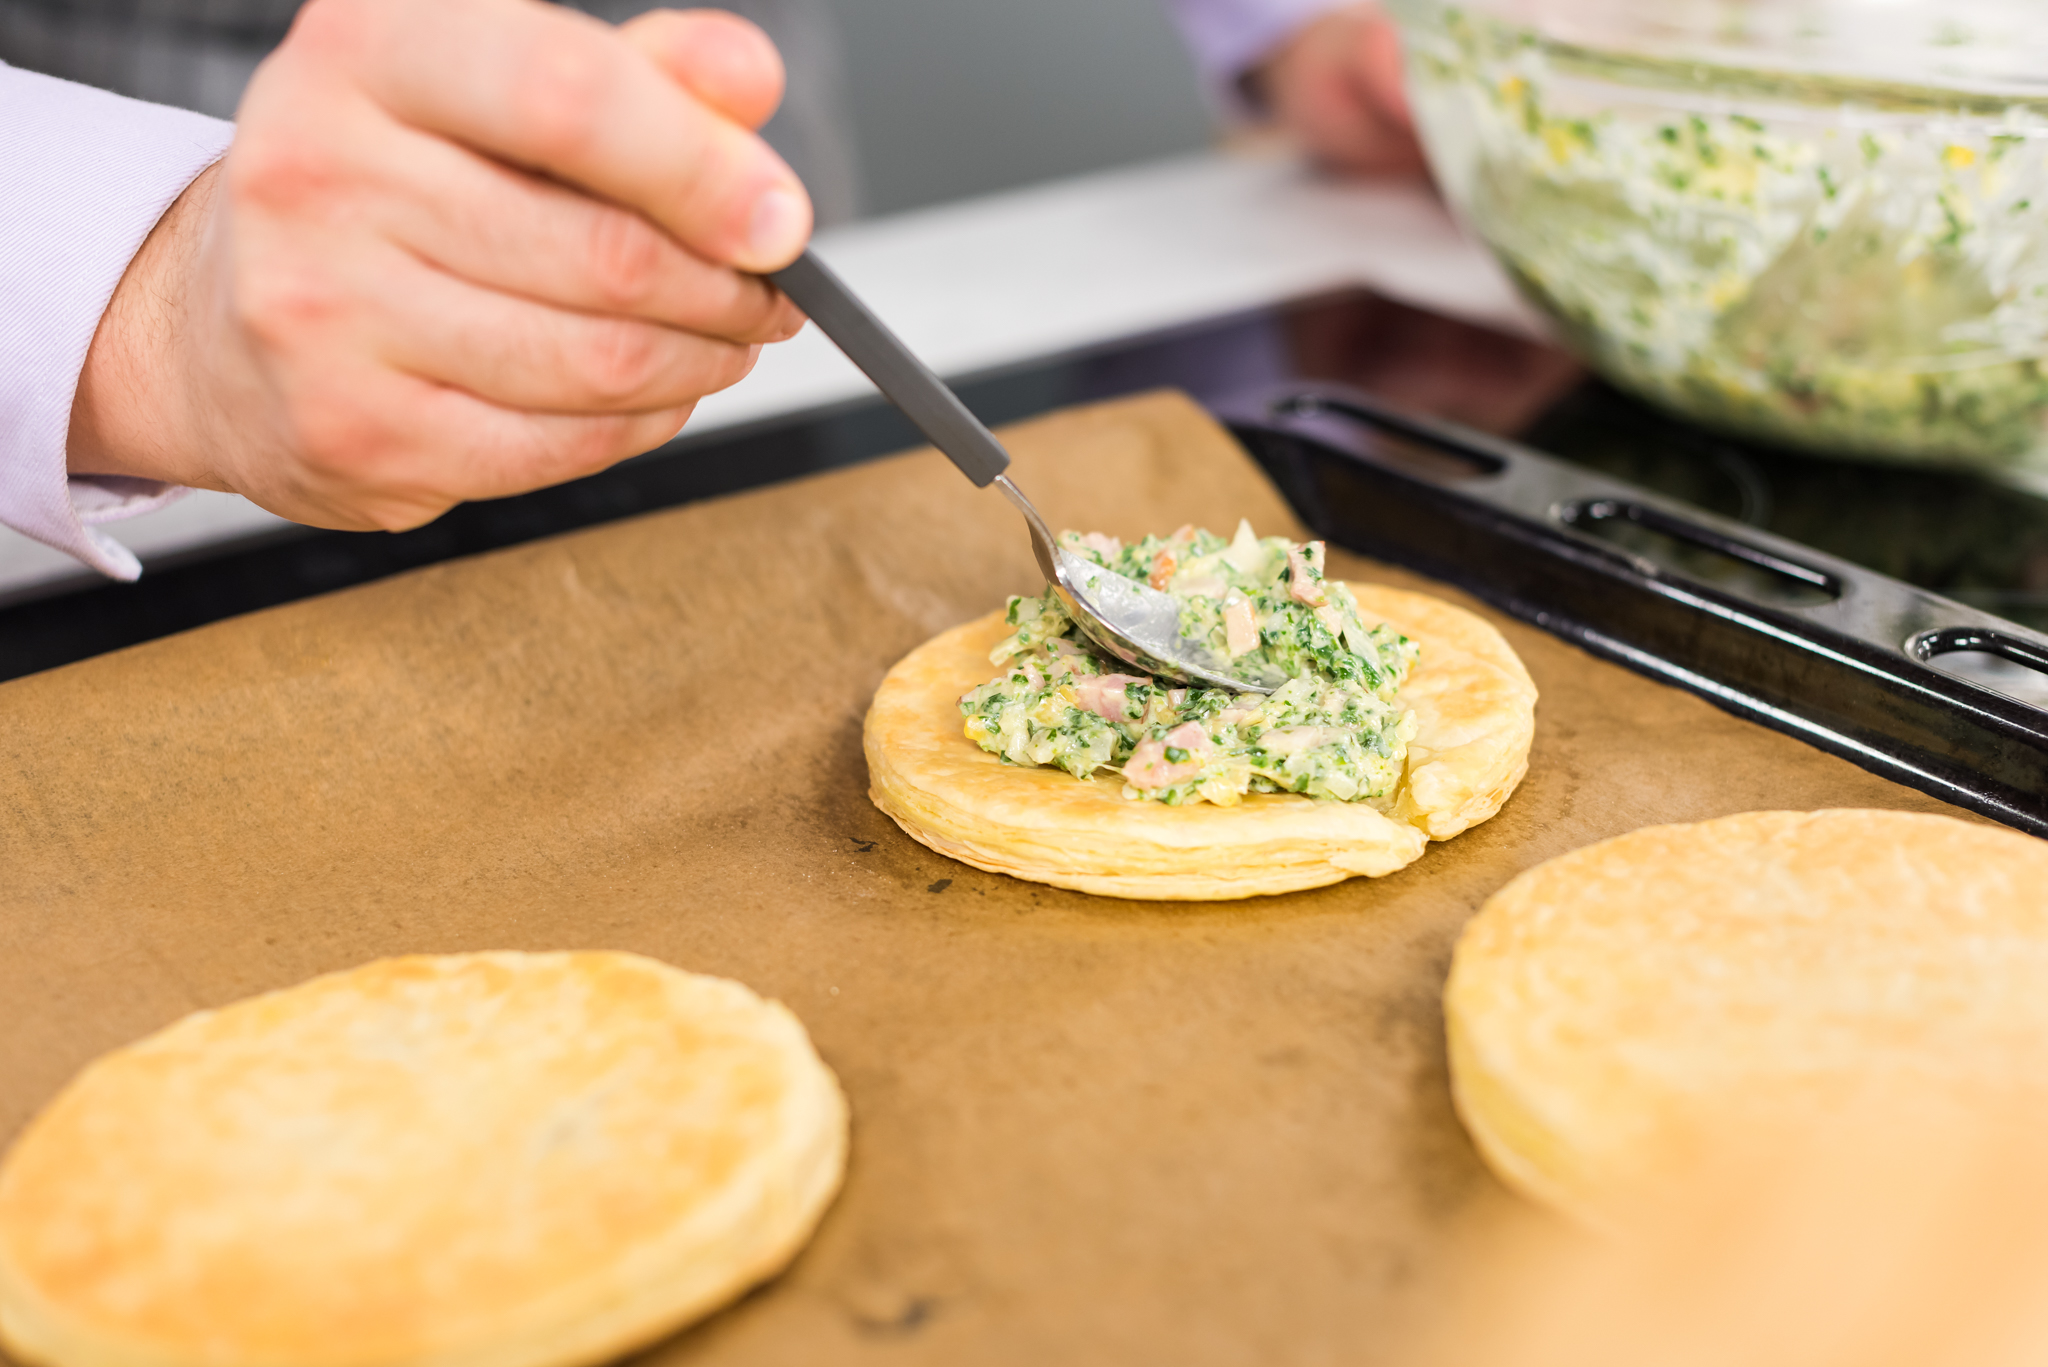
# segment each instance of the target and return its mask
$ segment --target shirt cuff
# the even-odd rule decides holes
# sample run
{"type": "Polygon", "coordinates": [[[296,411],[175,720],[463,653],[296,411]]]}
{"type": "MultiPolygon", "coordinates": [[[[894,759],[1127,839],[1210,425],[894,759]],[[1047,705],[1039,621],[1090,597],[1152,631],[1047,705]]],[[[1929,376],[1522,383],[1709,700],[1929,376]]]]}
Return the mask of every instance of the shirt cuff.
{"type": "Polygon", "coordinates": [[[201,171],[224,155],[234,125],[187,111],[150,104],[0,64],[0,257],[9,264],[0,274],[0,523],[69,554],[116,579],[133,580],[142,569],[136,557],[96,525],[160,508],[184,491],[160,483],[114,476],[70,477],[66,467],[68,428],[76,388],[95,330],[127,266],[161,216],[201,171]]]}
{"type": "Polygon", "coordinates": [[[1171,10],[1219,109],[1242,119],[1253,113],[1243,94],[1242,79],[1252,67],[1301,27],[1328,12],[1347,7],[1356,0],[1168,0],[1171,10]]]}

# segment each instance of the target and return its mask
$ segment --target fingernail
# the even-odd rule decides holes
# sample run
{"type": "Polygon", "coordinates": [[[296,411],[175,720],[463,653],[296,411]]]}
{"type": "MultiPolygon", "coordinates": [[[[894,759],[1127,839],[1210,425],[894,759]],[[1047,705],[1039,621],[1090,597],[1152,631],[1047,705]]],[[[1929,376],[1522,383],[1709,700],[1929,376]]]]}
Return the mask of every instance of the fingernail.
{"type": "Polygon", "coordinates": [[[786,189],[776,188],[764,193],[757,201],[750,221],[748,243],[756,264],[779,268],[795,258],[804,246],[810,228],[810,214],[803,200],[786,189]]]}

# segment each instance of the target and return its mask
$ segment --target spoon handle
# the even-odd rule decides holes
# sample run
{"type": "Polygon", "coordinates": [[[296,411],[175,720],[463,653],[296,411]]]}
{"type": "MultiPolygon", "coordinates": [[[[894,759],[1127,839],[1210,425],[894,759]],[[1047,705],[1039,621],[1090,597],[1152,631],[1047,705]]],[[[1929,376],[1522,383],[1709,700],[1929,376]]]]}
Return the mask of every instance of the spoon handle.
{"type": "Polygon", "coordinates": [[[932,370],[923,364],[845,285],[811,250],[807,249],[793,264],[766,277],[792,299],[897,408],[978,487],[986,487],[1007,468],[1010,458],[999,442],[932,370]]]}

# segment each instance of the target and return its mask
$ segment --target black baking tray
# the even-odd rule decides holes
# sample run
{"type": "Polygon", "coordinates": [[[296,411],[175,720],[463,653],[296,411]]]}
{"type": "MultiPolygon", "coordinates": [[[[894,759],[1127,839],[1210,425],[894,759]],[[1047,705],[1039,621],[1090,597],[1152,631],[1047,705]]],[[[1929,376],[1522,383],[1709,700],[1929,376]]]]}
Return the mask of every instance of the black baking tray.
{"type": "Polygon", "coordinates": [[[2020,695],[2048,677],[2048,636],[1769,532],[1496,437],[1403,410],[1356,389],[1325,383],[1286,383],[1220,401],[1217,410],[1317,533],[1339,545],[1446,580],[1595,653],[1702,696],[1738,715],[1800,738],[1887,777],[2037,835],[2048,835],[2048,712],[2020,695]]]}

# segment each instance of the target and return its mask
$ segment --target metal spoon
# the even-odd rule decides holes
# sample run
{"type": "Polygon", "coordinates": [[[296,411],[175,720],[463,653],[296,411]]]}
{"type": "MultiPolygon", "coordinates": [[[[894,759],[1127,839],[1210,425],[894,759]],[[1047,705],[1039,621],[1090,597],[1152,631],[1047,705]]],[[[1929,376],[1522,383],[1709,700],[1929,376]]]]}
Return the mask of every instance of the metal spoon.
{"type": "Polygon", "coordinates": [[[979,488],[995,484],[1026,518],[1037,563],[1080,631],[1107,653],[1156,677],[1247,692],[1270,693],[1283,679],[1237,677],[1228,661],[1206,646],[1179,633],[1179,604],[1172,596],[1102,567],[1058,545],[1034,506],[1004,473],[1011,459],[999,442],[932,370],[919,361],[810,250],[791,265],[768,275],[913,424],[979,488]]]}

